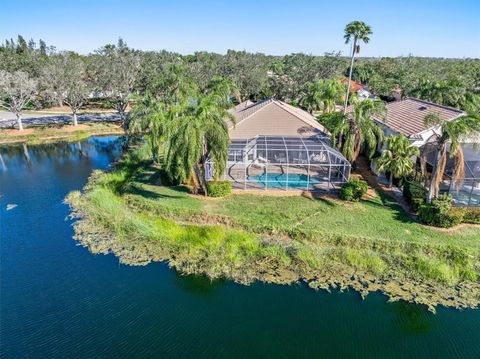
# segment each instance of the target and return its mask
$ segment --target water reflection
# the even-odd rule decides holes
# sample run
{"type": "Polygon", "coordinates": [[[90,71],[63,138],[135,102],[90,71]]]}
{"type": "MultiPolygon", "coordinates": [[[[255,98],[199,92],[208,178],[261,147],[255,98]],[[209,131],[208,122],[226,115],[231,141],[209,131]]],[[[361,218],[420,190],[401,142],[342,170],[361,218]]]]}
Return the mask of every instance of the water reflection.
{"type": "Polygon", "coordinates": [[[8,145],[0,146],[0,171],[7,171],[9,167],[26,166],[30,167],[33,163],[38,164],[49,161],[52,165],[59,164],[63,164],[66,162],[78,159],[88,160],[100,154],[108,157],[108,159],[113,161],[121,152],[124,141],[124,137],[110,136],[105,137],[97,137],[89,139],[85,141],[73,143],[61,142],[39,145],[29,145],[25,143],[17,145],[8,145]]]}
{"type": "Polygon", "coordinates": [[[206,276],[198,275],[182,275],[175,271],[175,285],[179,288],[197,296],[202,297],[209,297],[214,295],[218,290],[226,285],[226,281],[222,279],[218,279],[212,280],[206,276]]]}
{"type": "Polygon", "coordinates": [[[393,310],[395,314],[395,321],[403,332],[409,334],[424,334],[430,332],[435,325],[437,317],[428,311],[425,306],[418,305],[401,301],[390,304],[393,306],[393,310]]]}

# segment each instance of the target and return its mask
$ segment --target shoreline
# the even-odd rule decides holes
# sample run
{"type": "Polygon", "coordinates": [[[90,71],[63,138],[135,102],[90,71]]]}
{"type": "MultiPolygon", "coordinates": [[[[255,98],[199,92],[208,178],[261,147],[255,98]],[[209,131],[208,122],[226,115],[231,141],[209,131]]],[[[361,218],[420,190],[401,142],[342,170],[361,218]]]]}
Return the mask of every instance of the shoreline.
{"type": "MultiPolygon", "coordinates": [[[[145,182],[144,172],[130,164],[128,169],[116,168],[111,172],[94,172],[82,192],[72,191],[65,200],[71,207],[71,218],[77,219],[74,223],[75,239],[93,254],[114,254],[122,264],[135,266],[164,261],[181,273],[205,275],[211,279],[223,278],[247,285],[257,281],[279,284],[305,283],[314,290],[353,289],[364,298],[371,292],[380,292],[389,297],[389,301],[401,300],[424,305],[433,313],[438,305],[459,309],[476,308],[480,305],[480,254],[475,240],[473,247],[462,240],[454,245],[437,240],[403,241],[391,238],[373,239],[359,233],[347,234],[324,231],[309,233],[306,229],[298,228],[290,232],[273,227],[268,230],[258,229],[239,223],[237,219],[223,214],[168,207],[165,201],[174,195],[164,193],[153,196],[152,187],[137,187],[135,175],[145,182]],[[159,198],[153,207],[153,199],[144,197],[159,198]]],[[[205,200],[185,194],[186,197],[175,199],[185,206],[188,201],[200,202],[207,207],[221,206],[223,199],[205,200]]],[[[229,203],[244,198],[254,201],[255,196],[235,194],[223,200],[229,203]]],[[[462,231],[476,238],[479,227],[458,228],[453,236],[462,231]]],[[[327,206],[343,206],[349,211],[361,205],[331,201],[327,206]]],[[[282,200],[320,202],[326,201],[298,197],[287,197],[282,200]]],[[[437,232],[415,223],[419,229],[435,238],[437,232]]],[[[327,209],[318,212],[320,216],[328,214],[327,209]]],[[[450,239],[451,234],[437,234],[450,239]]]]}
{"type": "Polygon", "coordinates": [[[117,135],[124,135],[125,131],[119,124],[111,122],[90,122],[86,123],[82,123],[76,126],[59,124],[54,124],[38,127],[30,127],[26,128],[22,131],[15,129],[0,129],[0,145],[10,145],[22,143],[31,144],[41,144],[59,141],[79,141],[94,136],[117,135]]]}

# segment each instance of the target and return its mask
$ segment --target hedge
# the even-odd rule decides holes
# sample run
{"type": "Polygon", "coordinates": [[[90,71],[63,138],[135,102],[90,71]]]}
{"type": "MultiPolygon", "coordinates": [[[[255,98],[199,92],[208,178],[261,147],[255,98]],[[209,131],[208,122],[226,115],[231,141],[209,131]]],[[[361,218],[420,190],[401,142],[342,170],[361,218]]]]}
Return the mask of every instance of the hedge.
{"type": "Polygon", "coordinates": [[[412,181],[405,181],[403,188],[403,194],[408,203],[410,204],[415,212],[419,210],[420,207],[425,203],[425,199],[427,194],[427,191],[420,183],[412,181]]]}
{"type": "Polygon", "coordinates": [[[427,203],[420,206],[418,213],[421,220],[425,223],[433,226],[447,228],[452,227],[461,223],[463,219],[463,213],[459,211],[452,211],[451,203],[452,199],[450,195],[442,195],[437,198],[433,199],[431,203],[427,203]]]}
{"type": "Polygon", "coordinates": [[[209,197],[223,197],[231,193],[232,189],[232,183],[229,181],[210,181],[212,182],[207,182],[207,192],[209,197]]]}
{"type": "Polygon", "coordinates": [[[451,209],[451,212],[459,216],[462,216],[462,223],[479,224],[480,224],[480,208],[460,208],[456,207],[451,209]]]}
{"type": "Polygon", "coordinates": [[[367,193],[368,187],[367,183],[359,179],[353,178],[343,185],[340,191],[340,198],[344,200],[351,201],[358,201],[367,193]]]}

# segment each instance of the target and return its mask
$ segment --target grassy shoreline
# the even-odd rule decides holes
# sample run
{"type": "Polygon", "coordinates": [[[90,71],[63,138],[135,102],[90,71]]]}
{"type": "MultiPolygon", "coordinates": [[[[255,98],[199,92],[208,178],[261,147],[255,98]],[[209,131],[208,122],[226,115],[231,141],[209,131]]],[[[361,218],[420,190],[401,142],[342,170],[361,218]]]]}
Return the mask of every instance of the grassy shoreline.
{"type": "Polygon", "coordinates": [[[380,193],[368,200],[352,204],[330,198],[280,197],[259,197],[249,194],[236,194],[216,201],[190,196],[182,187],[159,187],[158,171],[148,163],[129,158],[110,173],[94,172],[83,192],[72,192],[67,198],[73,217],[80,218],[75,224],[76,238],[93,253],[114,253],[123,264],[144,265],[152,261],[166,261],[182,273],[204,274],[213,279],[221,277],[245,284],[258,280],[282,284],[304,281],[313,289],[352,288],[364,296],[373,291],[381,291],[394,300],[405,300],[423,304],[432,310],[438,305],[460,308],[477,307],[480,303],[480,227],[461,228],[450,232],[440,232],[413,222],[397,203],[380,193]]]}
{"type": "Polygon", "coordinates": [[[123,135],[125,130],[118,124],[110,122],[92,122],[90,123],[82,123],[77,126],[57,124],[27,128],[21,132],[15,129],[0,129],[0,144],[14,144],[18,143],[37,144],[49,143],[59,141],[65,141],[74,142],[82,140],[92,136],[111,135],[123,135]]]}

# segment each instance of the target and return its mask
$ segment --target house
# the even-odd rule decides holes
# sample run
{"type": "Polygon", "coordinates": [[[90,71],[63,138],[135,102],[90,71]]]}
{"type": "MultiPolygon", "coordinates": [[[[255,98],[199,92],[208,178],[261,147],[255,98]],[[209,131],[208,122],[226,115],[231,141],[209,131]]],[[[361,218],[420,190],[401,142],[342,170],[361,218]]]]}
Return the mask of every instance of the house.
{"type": "MultiPolygon", "coordinates": [[[[433,136],[441,133],[441,125],[427,126],[424,122],[425,116],[429,114],[436,114],[444,121],[451,121],[466,114],[461,110],[414,98],[407,98],[386,104],[387,110],[386,120],[373,119],[383,129],[385,136],[403,134],[411,141],[412,145],[421,148],[426,157],[427,171],[431,171],[435,161],[436,149],[431,142],[433,136]]],[[[480,206],[480,152],[475,143],[479,140],[473,138],[464,140],[468,143],[461,144],[463,150],[465,171],[463,180],[456,184],[453,178],[454,159],[449,155],[444,174],[440,186],[440,191],[452,194],[454,205],[463,206],[480,206]]],[[[447,151],[450,151],[450,144],[447,144],[447,151]]]]}
{"type": "MultiPolygon", "coordinates": [[[[237,189],[288,190],[330,190],[349,180],[350,170],[350,164],[341,153],[331,147],[327,130],[311,115],[305,111],[273,98],[255,103],[248,101],[241,103],[229,111],[232,115],[235,121],[226,120],[229,128],[230,141],[226,170],[219,177],[232,182],[237,189]]],[[[213,165],[209,160],[206,167],[207,180],[213,178],[213,165]]]]}
{"type": "Polygon", "coordinates": [[[405,99],[388,103],[386,104],[387,112],[386,118],[383,120],[376,118],[372,119],[382,128],[386,136],[402,134],[406,136],[412,143],[415,147],[420,147],[424,145],[432,135],[440,133],[440,126],[436,125],[432,126],[425,125],[424,120],[428,114],[436,114],[443,120],[450,121],[465,114],[463,111],[450,107],[414,98],[405,98],[405,99]]]}
{"type": "Polygon", "coordinates": [[[283,102],[271,98],[255,103],[250,101],[246,101],[236,106],[229,111],[235,119],[235,123],[229,122],[229,133],[230,139],[243,139],[253,137],[260,134],[271,136],[300,136],[307,137],[316,136],[327,137],[327,131],[324,126],[319,123],[314,116],[303,110],[283,102]]]}
{"type": "MultiPolygon", "coordinates": [[[[350,87],[350,92],[356,94],[358,100],[373,99],[377,97],[371,93],[369,87],[353,80],[351,80],[350,87]]],[[[342,78],[341,83],[347,85],[348,81],[348,79],[343,79],[342,78]]]]}

